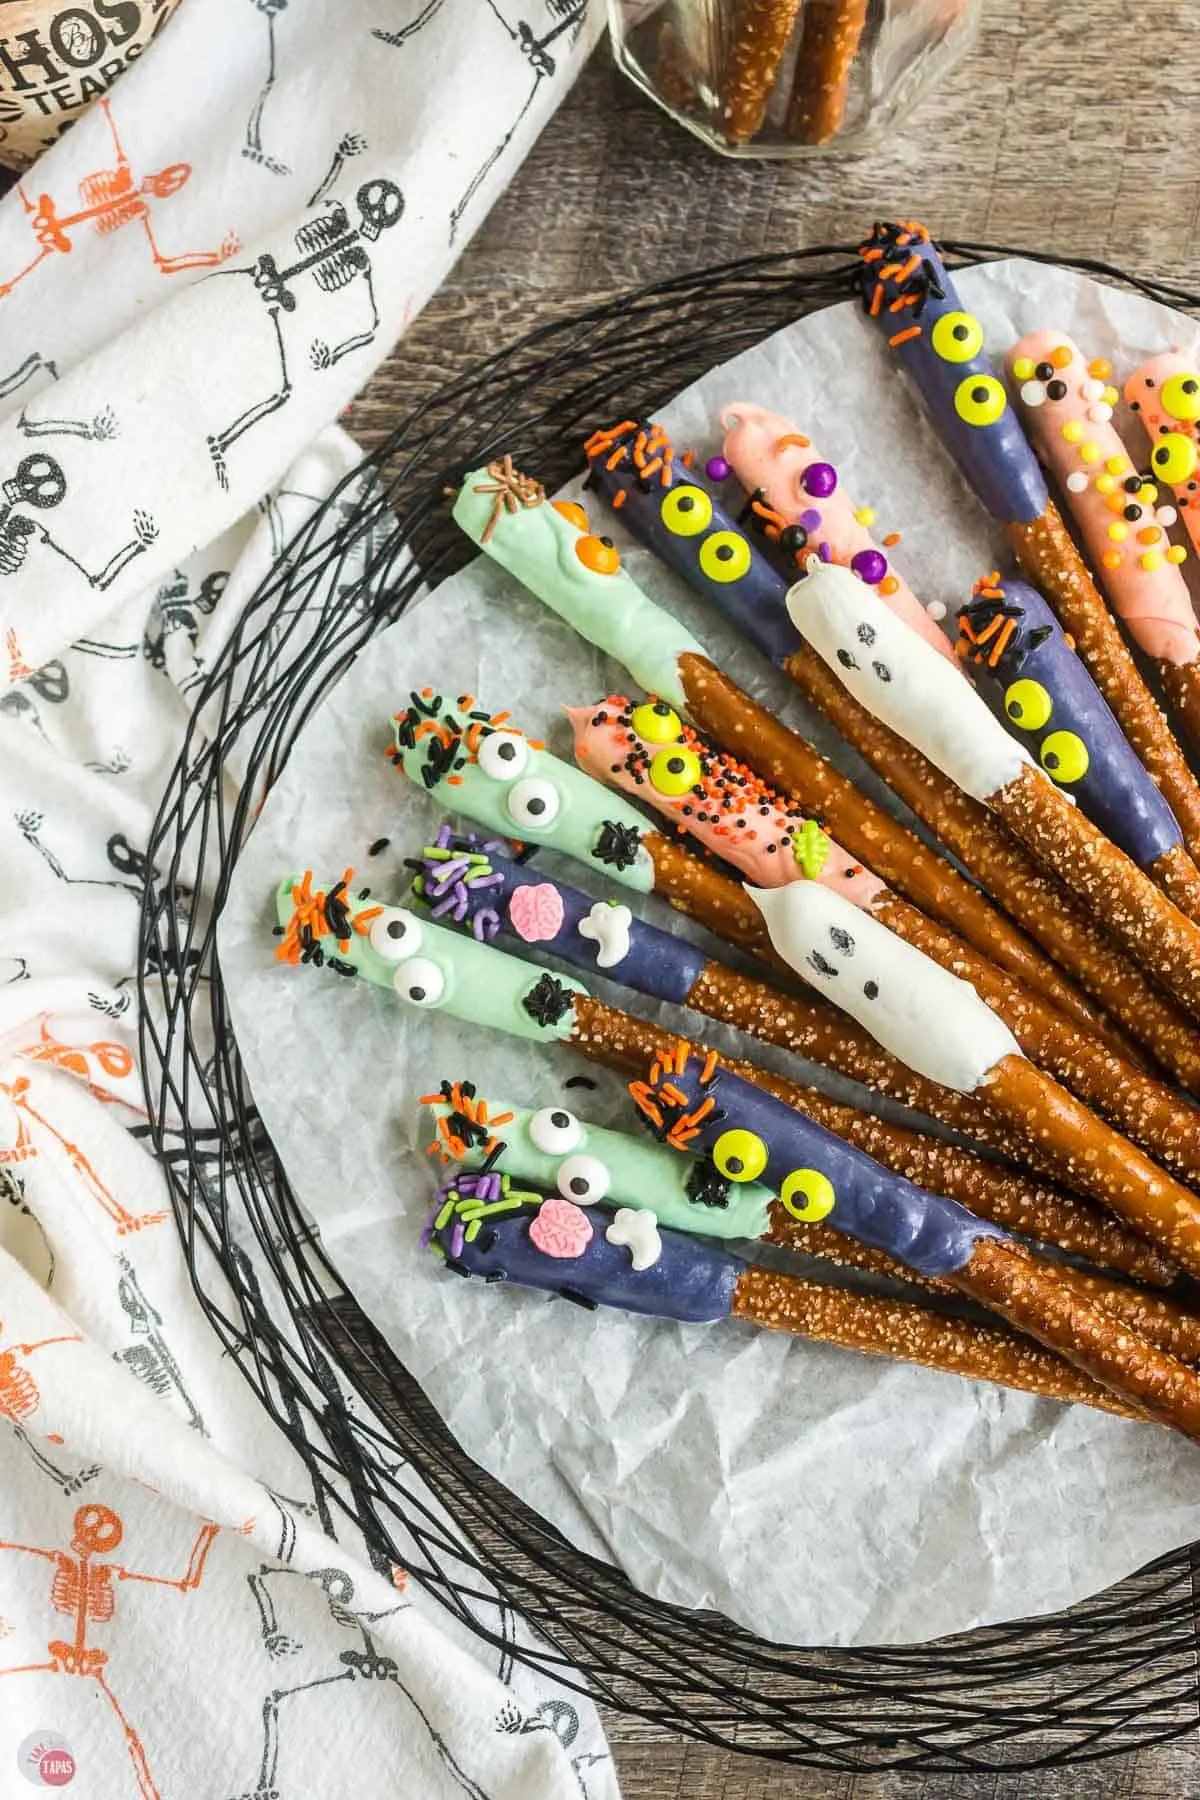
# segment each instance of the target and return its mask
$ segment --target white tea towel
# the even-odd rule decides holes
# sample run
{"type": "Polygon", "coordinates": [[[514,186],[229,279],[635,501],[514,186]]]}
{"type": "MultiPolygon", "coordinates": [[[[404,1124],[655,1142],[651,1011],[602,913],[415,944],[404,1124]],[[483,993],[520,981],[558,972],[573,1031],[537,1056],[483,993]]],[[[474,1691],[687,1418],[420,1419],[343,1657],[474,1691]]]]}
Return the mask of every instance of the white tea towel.
{"type": "MultiPolygon", "coordinates": [[[[436,285],[574,76],[600,27],[583,0],[184,0],[168,31],[0,205],[0,1794],[63,1786],[89,1800],[408,1800],[613,1800],[616,1779],[591,1705],[524,1672],[508,1609],[481,1598],[478,1612],[498,1646],[487,1648],[392,1565],[380,1565],[259,1406],[192,1295],[162,1171],[150,1153],[136,1058],[136,937],[150,825],[206,669],[282,544],[357,459],[334,419],[436,285]]],[[[245,1242],[245,1281],[267,1282],[245,1242]]],[[[403,1465],[393,1482],[421,1491],[403,1465]]]]}

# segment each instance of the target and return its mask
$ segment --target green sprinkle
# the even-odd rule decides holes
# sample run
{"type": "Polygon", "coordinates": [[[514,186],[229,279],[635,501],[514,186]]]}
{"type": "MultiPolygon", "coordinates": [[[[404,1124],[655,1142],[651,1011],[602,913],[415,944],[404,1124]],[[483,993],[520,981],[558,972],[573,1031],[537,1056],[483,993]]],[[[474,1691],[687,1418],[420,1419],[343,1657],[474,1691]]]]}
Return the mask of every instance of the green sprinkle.
{"type": "Polygon", "coordinates": [[[796,862],[808,879],[817,880],[826,865],[830,851],[830,840],[814,819],[807,819],[793,841],[793,852],[796,862]]]}
{"type": "Polygon", "coordinates": [[[435,1240],[431,1240],[427,1247],[428,1252],[445,1261],[445,1251],[441,1244],[435,1240]]]}
{"type": "Polygon", "coordinates": [[[423,850],[422,854],[424,858],[436,861],[449,861],[458,854],[448,849],[427,846],[423,850]]]}
{"type": "Polygon", "coordinates": [[[467,1226],[464,1234],[465,1242],[470,1243],[475,1241],[479,1234],[482,1228],[482,1224],[480,1220],[476,1219],[467,1226]]]}
{"type": "Polygon", "coordinates": [[[449,1223],[455,1214],[457,1202],[452,1195],[445,1203],[439,1213],[435,1222],[435,1230],[441,1230],[449,1223]]]}

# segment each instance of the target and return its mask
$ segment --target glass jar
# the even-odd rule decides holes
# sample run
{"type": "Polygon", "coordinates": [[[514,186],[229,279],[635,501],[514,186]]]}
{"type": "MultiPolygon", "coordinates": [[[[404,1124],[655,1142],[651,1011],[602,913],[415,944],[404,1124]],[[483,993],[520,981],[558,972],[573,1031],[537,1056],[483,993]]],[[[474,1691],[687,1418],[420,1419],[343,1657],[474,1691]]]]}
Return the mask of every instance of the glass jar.
{"type": "Polygon", "coordinates": [[[614,52],[622,69],[680,123],[719,152],[736,156],[800,157],[831,149],[850,150],[868,146],[965,52],[975,35],[982,0],[608,0],[614,52]]]}

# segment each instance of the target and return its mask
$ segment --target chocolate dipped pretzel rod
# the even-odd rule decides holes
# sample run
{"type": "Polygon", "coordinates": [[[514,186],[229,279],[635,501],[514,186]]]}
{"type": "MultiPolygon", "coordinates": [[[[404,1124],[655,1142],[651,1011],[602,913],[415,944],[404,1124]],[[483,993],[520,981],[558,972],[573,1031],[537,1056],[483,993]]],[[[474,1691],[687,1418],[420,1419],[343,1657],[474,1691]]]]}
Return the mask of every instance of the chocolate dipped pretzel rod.
{"type": "Polygon", "coordinates": [[[834,1179],[825,1167],[826,1147],[810,1137],[815,1127],[763,1090],[716,1066],[715,1059],[694,1058],[682,1044],[675,1054],[659,1054],[645,1081],[631,1083],[631,1093],[657,1136],[679,1150],[710,1158],[720,1171],[763,1182],[782,1198],[805,1192],[829,1224],[871,1247],[884,1250],[921,1274],[935,1276],[989,1307],[1157,1420],[1194,1437],[1200,1434],[1200,1377],[1185,1364],[1147,1342],[1012,1239],[948,1201],[875,1187],[864,1171],[861,1182],[834,1179]]]}
{"type": "MultiPolygon", "coordinates": [[[[788,1125],[772,1157],[760,1135],[736,1127],[703,1145],[719,1173],[739,1181],[767,1174],[767,1186],[814,1218],[825,1218],[873,1248],[886,1250],[920,1274],[951,1277],[964,1292],[986,1289],[992,1309],[1018,1315],[1021,1328],[1153,1418],[1200,1433],[1200,1383],[1182,1366],[1122,1326],[1114,1346],[1111,1315],[1071,1291],[999,1228],[978,1220],[954,1202],[918,1189],[754,1086],[738,1084],[759,1108],[769,1104],[788,1125]]],[[[281,960],[294,963],[322,961],[385,986],[412,1005],[440,1010],[533,1040],[569,1042],[599,1052],[605,1044],[610,1011],[570,980],[533,969],[471,938],[441,931],[400,910],[356,902],[341,882],[326,890],[289,877],[277,893],[281,960]]],[[[656,1107],[682,1094],[689,1132],[698,1113],[705,1129],[716,1130],[711,1092],[717,1058],[694,1059],[697,1097],[688,1099],[689,1059],[682,1047],[656,1107]]]]}
{"type": "Polygon", "coordinates": [[[916,635],[874,604],[852,573],[811,556],[805,574],[789,591],[788,606],[793,621],[845,687],[892,730],[915,745],[949,780],[996,813],[1039,859],[1096,910],[1110,936],[1194,1016],[1200,1011],[1200,929],[1076,808],[994,718],[979,695],[916,635]]]}
{"type": "MultiPolygon", "coordinates": [[[[651,1142],[587,1123],[562,1104],[536,1110],[482,1097],[470,1082],[443,1082],[438,1092],[422,1098],[433,1122],[428,1153],[476,1172],[502,1166],[508,1173],[574,1200],[626,1207],[652,1207],[660,1224],[722,1238],[768,1241],[906,1280],[926,1280],[806,1218],[803,1203],[792,1210],[755,1182],[733,1182],[708,1165],[689,1166],[651,1142]]],[[[722,1058],[722,1065],[764,1088],[917,1185],[958,1201],[979,1216],[1097,1263],[1163,1285],[1173,1271],[1158,1252],[1105,1215],[949,1143],[892,1125],[740,1061],[722,1058]]],[[[1152,1341],[1156,1332],[1173,1334],[1162,1346],[1182,1355],[1190,1315],[1171,1301],[1156,1311],[1157,1298],[1104,1276],[1088,1277],[1098,1298],[1111,1287],[1116,1308],[1130,1309],[1139,1299],[1152,1341]]],[[[621,1041],[606,1045],[605,1065],[628,1074],[643,1069],[654,1056],[662,1034],[650,1023],[623,1014],[621,1041]]],[[[1200,1355],[1200,1321],[1194,1321],[1194,1342],[1200,1355]]]]}
{"type": "Polygon", "coordinates": [[[844,123],[852,68],[867,20],[868,0],[806,0],[803,16],[803,27],[786,120],[787,134],[800,142],[814,146],[828,143],[839,134],[844,123]]]}
{"type": "MultiPolygon", "coordinates": [[[[734,695],[738,729],[749,736],[768,715],[722,676],[690,633],[646,596],[628,574],[610,542],[579,527],[583,510],[570,503],[549,503],[537,483],[515,471],[507,459],[465,477],[453,515],[466,534],[584,637],[622,664],[642,687],[673,707],[695,712],[714,676],[734,695]]],[[[859,795],[851,783],[799,738],[793,738],[793,761],[821,802],[800,793],[800,803],[825,818],[853,857],[870,865],[923,909],[946,922],[980,950],[1061,1007],[1093,1021],[1095,1014],[1048,960],[969,883],[888,814],[859,795]]],[[[746,599],[736,608],[751,638],[770,655],[786,655],[796,636],[782,604],[769,615],[746,599]]],[[[711,566],[736,568],[754,553],[741,532],[706,534],[704,556],[711,566]]],[[[696,502],[701,519],[712,498],[690,482],[677,499],[696,502]]],[[[725,748],[740,756],[741,746],[725,737],[725,748]]]]}
{"type": "Polygon", "coordinates": [[[864,304],[921,390],[936,428],[982,503],[1003,527],[1025,573],[1052,605],[1133,747],[1164,793],[1193,856],[1200,855],[1200,788],[1144,681],[1048,493],[1042,472],[1001,383],[983,354],[984,334],[978,320],[963,308],[952,281],[923,225],[877,223],[862,251],[864,304]]]}
{"type": "MultiPolygon", "coordinates": [[[[977,802],[948,785],[928,761],[859,705],[797,633],[795,650],[784,665],[789,676],[997,902],[1064,968],[1192,1092],[1200,1092],[1200,1051],[1189,1023],[1135,967],[1122,959],[1078,902],[977,802]]],[[[950,647],[932,618],[939,601],[925,608],[866,530],[874,514],[855,509],[836,470],[808,438],[778,416],[743,401],[725,410],[724,473],[731,468],[751,491],[750,516],[795,560],[815,550],[825,559],[848,565],[890,609],[945,657],[950,647]]],[[[792,788],[793,760],[790,734],[770,718],[763,718],[742,753],[779,786],[792,788]]],[[[704,718],[719,738],[738,717],[720,679],[705,680],[704,718]]]]}
{"type": "Polygon", "coordinates": [[[1014,1032],[1023,1051],[1175,1171],[1200,1179],[1200,1113],[1165,1085],[1113,1051],[888,890],[796,812],[745,767],[717,750],[662,703],[636,706],[612,696],[598,705],[566,709],[574,730],[577,761],[586,772],[652,804],[705,847],[720,854],[753,884],[772,889],[815,879],[973,988],[1014,1032]]]}
{"type": "Polygon", "coordinates": [[[1082,1403],[1135,1419],[1143,1416],[1137,1405],[1114,1394],[1042,1346],[1003,1328],[950,1318],[922,1304],[850,1290],[797,1275],[759,1268],[704,1239],[657,1224],[652,1212],[621,1208],[616,1215],[520,1184],[506,1173],[456,1174],[442,1182],[421,1239],[458,1275],[548,1292],[591,1310],[602,1306],[681,1323],[707,1323],[735,1319],[866,1354],[879,1355],[1061,1401],[1082,1403]]]}
{"type": "MultiPolygon", "coordinates": [[[[1020,738],[1036,731],[1038,744],[1048,744],[1043,766],[1112,840],[1138,863],[1190,917],[1200,917],[1200,878],[1167,802],[1132,749],[1050,609],[1026,584],[1001,584],[998,574],[978,589],[975,604],[959,612],[957,654],[980,679],[989,700],[1002,677],[997,714],[1020,738]],[[1030,680],[1047,685],[1044,694],[1031,691],[1030,680]],[[1031,655],[1042,672],[1024,668],[1031,655]],[[1004,690],[1015,689],[1011,705],[1004,690]]],[[[753,493],[748,516],[796,562],[812,552],[851,568],[892,611],[944,656],[951,654],[948,640],[881,550],[876,548],[831,464],[823,461],[809,439],[776,416],[741,402],[724,410],[724,457],[753,493]]],[[[1008,847],[1010,856],[1028,864],[998,822],[975,826],[1008,847]]],[[[855,705],[842,689],[843,699],[839,710],[855,705]]]]}
{"type": "MultiPolygon", "coordinates": [[[[284,880],[277,893],[281,961],[324,961],[392,991],[413,1006],[432,1008],[537,1041],[569,1041],[604,1058],[605,1046],[621,1042],[624,1015],[600,1004],[574,978],[537,970],[471,936],[459,935],[417,917],[413,912],[354,897],[346,881],[316,889],[310,875],[284,880]]],[[[938,1070],[966,1082],[980,1069],[997,1110],[1032,1123],[1035,1135],[1071,1168],[1081,1190],[1108,1201],[1186,1267],[1200,1268],[1200,1200],[1162,1174],[1136,1148],[1116,1136],[1025,1060],[1004,1027],[965,986],[935,969],[943,987],[936,997],[949,1016],[939,1024],[938,1070]],[[979,1046],[980,1032],[995,1056],[979,1046]]],[[[864,987],[874,1035],[905,1041],[915,1030],[902,1019],[899,999],[888,1000],[873,963],[864,987]]],[[[782,892],[836,903],[836,896],[808,884],[782,892]]],[[[860,925],[887,937],[884,929],[853,913],[860,925]]],[[[794,951],[796,934],[788,932],[787,951],[794,951]]]]}
{"type": "Polygon", "coordinates": [[[1159,511],[1157,475],[1190,478],[1196,448],[1183,436],[1168,432],[1159,437],[1150,455],[1151,479],[1142,474],[1110,419],[1118,390],[1105,385],[1112,368],[1106,361],[1088,363],[1074,341],[1057,332],[1027,333],[1009,353],[1007,366],[1018,393],[1018,406],[1035,451],[1062,491],[1064,506],[1097,573],[1098,583],[1135,642],[1155,664],[1170,702],[1195,748],[1200,744],[1200,629],[1179,564],[1188,559],[1185,547],[1171,544],[1167,531],[1178,515],[1175,506],[1159,511]]]}

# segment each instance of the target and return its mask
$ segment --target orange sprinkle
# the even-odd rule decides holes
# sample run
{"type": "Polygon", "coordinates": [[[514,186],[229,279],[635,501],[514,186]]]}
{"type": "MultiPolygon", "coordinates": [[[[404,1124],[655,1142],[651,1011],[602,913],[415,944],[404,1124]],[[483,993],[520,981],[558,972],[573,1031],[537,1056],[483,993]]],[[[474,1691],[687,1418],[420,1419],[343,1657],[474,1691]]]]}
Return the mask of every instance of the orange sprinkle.
{"type": "Polygon", "coordinates": [[[885,548],[889,548],[901,542],[901,534],[898,532],[893,532],[885,536],[882,541],[885,548]]]}
{"type": "Polygon", "coordinates": [[[915,337],[921,337],[921,327],[913,325],[891,336],[888,341],[890,347],[897,347],[915,337]]]}
{"type": "Polygon", "coordinates": [[[877,285],[872,292],[869,308],[869,316],[878,317],[882,307],[883,291],[882,285],[877,285]]]}
{"type": "Polygon", "coordinates": [[[627,497],[627,493],[625,489],[620,489],[613,495],[611,503],[614,509],[617,510],[626,503],[627,497]]]}
{"type": "Polygon", "coordinates": [[[717,1053],[710,1048],[707,1052],[701,1073],[701,1083],[707,1086],[711,1080],[717,1065],[717,1053]]]}
{"type": "Polygon", "coordinates": [[[811,440],[806,436],[797,432],[786,433],[778,439],[774,447],[775,451],[778,452],[788,447],[794,446],[804,449],[811,447],[811,440]]]}

